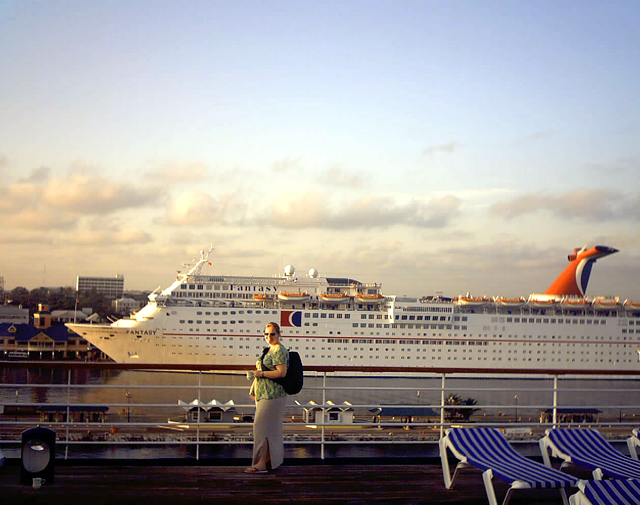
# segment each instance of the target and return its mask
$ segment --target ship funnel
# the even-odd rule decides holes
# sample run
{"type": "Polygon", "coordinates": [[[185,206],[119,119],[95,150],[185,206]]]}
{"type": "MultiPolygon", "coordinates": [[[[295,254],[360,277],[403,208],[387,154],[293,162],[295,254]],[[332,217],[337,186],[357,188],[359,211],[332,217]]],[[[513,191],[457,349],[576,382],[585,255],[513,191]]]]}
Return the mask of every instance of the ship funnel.
{"type": "Polygon", "coordinates": [[[586,291],[590,276],[592,265],[599,259],[619,251],[614,248],[606,246],[597,246],[590,248],[586,246],[581,249],[575,249],[573,254],[568,255],[569,265],[544,293],[548,295],[569,296],[576,296],[581,297],[585,296],[586,291]]]}

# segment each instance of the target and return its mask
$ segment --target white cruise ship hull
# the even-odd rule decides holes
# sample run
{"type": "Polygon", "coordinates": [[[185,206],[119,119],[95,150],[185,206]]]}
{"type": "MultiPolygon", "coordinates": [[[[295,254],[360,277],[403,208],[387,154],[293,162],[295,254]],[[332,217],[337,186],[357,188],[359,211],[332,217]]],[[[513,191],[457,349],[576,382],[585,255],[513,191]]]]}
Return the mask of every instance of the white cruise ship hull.
{"type": "MultiPolygon", "coordinates": [[[[204,254],[200,262],[159,295],[151,294],[149,304],[129,319],[122,319],[110,325],[72,324],[66,325],[118,363],[165,365],[238,365],[252,367],[265,344],[262,334],[265,324],[274,321],[281,325],[284,345],[299,352],[306,366],[329,366],[348,370],[374,368],[406,368],[412,372],[445,369],[477,371],[505,370],[538,371],[600,371],[613,374],[640,370],[640,307],[621,304],[614,310],[591,303],[569,308],[564,303],[542,304],[534,300],[514,306],[488,301],[480,305],[467,304],[463,300],[435,298],[419,300],[386,295],[383,302],[367,303],[357,294],[381,295],[381,285],[363,284],[351,279],[323,278],[313,274],[305,278],[290,276],[267,278],[201,275],[200,269],[209,256],[204,254]],[[277,292],[291,292],[293,287],[309,294],[309,299],[285,301],[278,299],[277,292]],[[341,303],[323,302],[322,295],[327,292],[344,296],[341,303]]],[[[560,295],[546,293],[545,299],[560,295]]]]}

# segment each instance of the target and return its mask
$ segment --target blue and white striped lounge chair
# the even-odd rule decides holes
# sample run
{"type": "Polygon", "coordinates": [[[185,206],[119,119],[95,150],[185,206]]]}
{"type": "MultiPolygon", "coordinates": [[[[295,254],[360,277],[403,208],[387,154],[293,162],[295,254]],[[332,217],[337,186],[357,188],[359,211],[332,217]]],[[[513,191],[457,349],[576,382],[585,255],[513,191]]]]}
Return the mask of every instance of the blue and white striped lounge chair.
{"type": "Polygon", "coordinates": [[[640,480],[631,479],[629,480],[601,480],[581,481],[578,483],[579,491],[570,497],[570,505],[638,505],[640,502],[640,480]]]}
{"type": "Polygon", "coordinates": [[[638,456],[637,447],[640,446],[640,430],[634,429],[631,436],[627,440],[627,444],[631,457],[637,460],[639,459],[638,456]]]}
{"type": "Polygon", "coordinates": [[[494,428],[451,428],[446,430],[446,434],[440,441],[440,452],[446,489],[452,489],[460,469],[472,466],[483,471],[483,480],[490,505],[498,505],[492,481],[494,476],[510,484],[502,505],[508,504],[514,490],[519,489],[540,489],[559,488],[564,504],[569,505],[564,487],[577,487],[577,479],[561,472],[524,457],[513,449],[501,432],[494,428]],[[459,460],[452,478],[448,460],[448,449],[459,460]]]}
{"type": "Polygon", "coordinates": [[[546,430],[546,436],[540,440],[540,446],[545,464],[551,466],[549,455],[563,460],[561,469],[572,464],[578,465],[592,471],[594,479],[612,478],[617,479],[640,479],[640,461],[635,460],[619,452],[597,431],[592,429],[562,428],[556,428],[546,430]]]}

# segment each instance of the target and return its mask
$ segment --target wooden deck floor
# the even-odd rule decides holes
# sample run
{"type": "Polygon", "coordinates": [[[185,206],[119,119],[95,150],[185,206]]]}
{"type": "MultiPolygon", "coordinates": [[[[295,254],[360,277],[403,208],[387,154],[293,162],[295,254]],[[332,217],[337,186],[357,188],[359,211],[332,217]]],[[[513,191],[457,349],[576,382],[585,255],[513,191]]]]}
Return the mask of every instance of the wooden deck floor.
{"type": "MultiPolygon", "coordinates": [[[[0,467],[0,503],[34,505],[45,504],[68,505],[134,505],[198,504],[241,505],[295,503],[306,505],[348,504],[357,505],[379,504],[430,505],[449,504],[472,505],[489,505],[480,472],[466,469],[455,489],[445,490],[440,465],[390,464],[386,465],[320,464],[285,466],[267,475],[248,475],[243,473],[244,466],[125,466],[84,466],[77,464],[55,467],[55,482],[36,490],[19,483],[20,469],[19,463],[0,467]]],[[[562,505],[560,494],[557,490],[529,491],[516,491],[510,505],[562,505]]],[[[498,480],[495,488],[500,503],[504,497],[506,486],[498,480]]]]}

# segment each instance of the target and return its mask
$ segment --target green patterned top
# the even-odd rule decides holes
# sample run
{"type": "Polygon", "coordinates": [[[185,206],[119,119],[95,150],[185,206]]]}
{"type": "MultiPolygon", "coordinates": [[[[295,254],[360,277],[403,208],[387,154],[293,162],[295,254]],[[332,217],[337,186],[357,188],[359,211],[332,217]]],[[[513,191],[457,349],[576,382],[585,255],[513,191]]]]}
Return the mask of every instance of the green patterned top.
{"type": "MultiPolygon", "coordinates": [[[[250,395],[255,396],[256,401],[264,399],[272,399],[287,396],[283,386],[266,377],[264,378],[256,378],[251,386],[250,395]]],[[[265,369],[275,370],[277,365],[286,364],[288,367],[289,361],[289,354],[287,349],[283,345],[279,344],[270,349],[263,359],[265,369]]],[[[259,359],[256,365],[258,370],[263,370],[261,361],[259,359]]]]}

